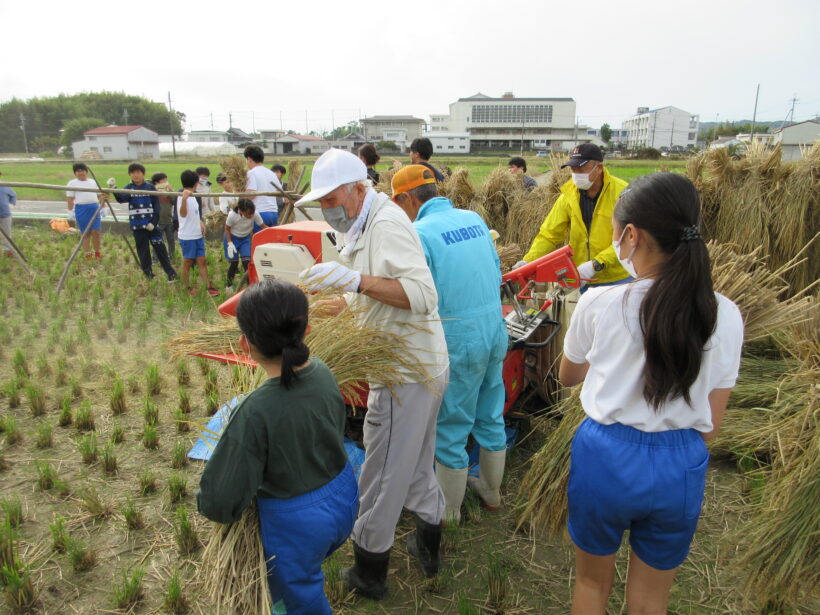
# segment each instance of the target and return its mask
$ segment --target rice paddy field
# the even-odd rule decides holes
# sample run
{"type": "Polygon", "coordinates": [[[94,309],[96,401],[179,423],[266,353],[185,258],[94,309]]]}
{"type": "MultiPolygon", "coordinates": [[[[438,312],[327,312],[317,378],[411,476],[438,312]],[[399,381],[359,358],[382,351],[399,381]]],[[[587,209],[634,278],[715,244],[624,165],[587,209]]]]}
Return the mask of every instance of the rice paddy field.
{"type": "MultiPolygon", "coordinates": [[[[224,297],[212,299],[202,290],[193,298],[178,284],[143,279],[121,237],[104,234],[102,261],[77,260],[60,295],[54,287],[77,238],[17,221],[13,235],[36,275],[30,279],[14,259],[0,259],[0,589],[4,595],[0,613],[214,613],[201,562],[212,524],[197,514],[194,496],[203,465],[186,457],[200,427],[239,387],[237,371],[227,366],[174,353],[164,344],[182,332],[219,320],[215,308],[224,297]]],[[[817,379],[820,353],[817,345],[816,264],[789,261],[804,245],[787,246],[772,224],[726,230],[718,221],[727,198],[717,199],[720,178],[737,190],[740,163],[704,159],[710,172],[698,176],[711,224],[721,226],[721,247],[712,246],[713,272],[747,318],[747,342],[739,385],[733,395],[723,433],[713,447],[703,512],[692,549],[672,590],[670,614],[799,615],[820,612],[820,517],[820,447],[817,379]],[[750,256],[754,233],[765,234],[777,248],[750,256]]],[[[444,531],[442,573],[428,581],[406,552],[405,539],[412,526],[409,516],[400,522],[390,565],[390,597],[377,603],[346,594],[339,579],[340,569],[353,561],[349,542],[325,563],[326,591],[336,613],[553,614],[567,613],[574,575],[573,551],[563,526],[562,482],[566,476],[565,451],[578,412],[571,396],[560,408],[520,427],[522,436],[510,453],[503,489],[504,509],[488,513],[468,494],[462,524],[444,531]]],[[[470,166],[444,188],[451,197],[507,229],[503,236],[525,244],[553,201],[560,174],[538,190],[540,205],[492,173],[501,160],[470,166]]],[[[30,165],[2,165],[3,179],[63,183],[72,176],[65,162],[50,175],[26,175],[30,165]]],[[[627,558],[622,547],[608,613],[623,613],[627,558]]],[[[210,277],[221,282],[227,269],[218,243],[208,242],[210,277]]],[[[785,170],[771,162],[766,169],[794,194],[801,168],[785,170]]],[[[811,228],[817,208],[815,187],[804,206],[791,212],[811,228]]],[[[125,165],[96,165],[97,176],[125,180],[125,165]]],[[[760,204],[783,216],[790,199],[760,204]]],[[[626,165],[623,172],[636,173],[643,167],[626,165]]],[[[748,162],[745,173],[760,178],[748,162]]],[[[820,182],[815,170],[806,181],[820,182]]]]}
{"type": "MultiPolygon", "coordinates": [[[[5,162],[0,157],[0,172],[4,181],[9,181],[65,185],[73,176],[70,160],[50,160],[42,162],[5,162]]],[[[178,187],[180,173],[184,170],[204,166],[211,170],[211,181],[215,183],[215,178],[219,168],[219,160],[213,159],[164,158],[160,160],[143,160],[148,180],[154,172],[166,172],[172,186],[178,187]]],[[[434,156],[432,160],[435,164],[452,168],[465,167],[470,171],[471,179],[480,186],[493,169],[501,165],[506,168],[508,156],[488,157],[465,157],[451,158],[434,156]]],[[[635,177],[662,169],[682,171],[686,166],[684,161],[646,161],[615,160],[606,162],[608,167],[617,176],[628,181],[635,177]]],[[[126,162],[88,161],[102,183],[109,177],[114,177],[120,187],[129,182],[126,162]]],[[[20,188],[15,190],[20,200],[64,200],[64,193],[40,189],[20,188]]],[[[266,166],[278,163],[286,167],[292,160],[299,161],[306,169],[305,178],[309,178],[312,165],[316,158],[310,156],[282,157],[266,157],[266,166]]],[[[551,170],[549,158],[528,157],[528,174],[535,176],[551,170]]],[[[394,159],[404,164],[409,162],[406,154],[397,154],[393,156],[385,155],[376,167],[379,172],[387,171],[394,159]]],[[[215,184],[214,191],[219,190],[215,184]]]]}

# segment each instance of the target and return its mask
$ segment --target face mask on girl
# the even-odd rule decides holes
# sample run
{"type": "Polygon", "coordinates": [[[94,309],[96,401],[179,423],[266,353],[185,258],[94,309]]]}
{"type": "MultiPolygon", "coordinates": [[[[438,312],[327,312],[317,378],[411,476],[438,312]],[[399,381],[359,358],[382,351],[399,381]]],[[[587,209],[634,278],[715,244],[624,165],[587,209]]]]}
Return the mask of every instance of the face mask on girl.
{"type": "Polygon", "coordinates": [[[612,243],[616,256],[621,265],[633,278],[637,278],[638,276],[631,259],[635,252],[636,248],[635,246],[626,258],[621,258],[620,253],[621,243],[627,228],[624,228],[621,235],[618,240],[612,243]]]}
{"type": "Polygon", "coordinates": [[[581,190],[586,190],[593,186],[593,181],[589,178],[596,167],[592,167],[594,168],[588,173],[572,173],[572,179],[576,186],[581,190]]]}

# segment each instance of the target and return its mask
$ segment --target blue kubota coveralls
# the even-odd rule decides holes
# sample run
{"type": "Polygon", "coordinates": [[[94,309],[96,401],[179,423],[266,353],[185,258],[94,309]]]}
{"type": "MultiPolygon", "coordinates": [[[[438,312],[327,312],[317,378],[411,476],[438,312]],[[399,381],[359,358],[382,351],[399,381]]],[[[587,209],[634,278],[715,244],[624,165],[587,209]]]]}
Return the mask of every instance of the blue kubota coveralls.
{"type": "Polygon", "coordinates": [[[423,204],[414,223],[422,244],[439,296],[439,313],[442,320],[450,361],[450,380],[439,411],[437,426],[436,456],[437,462],[451,469],[465,469],[469,463],[465,445],[470,432],[481,447],[493,451],[504,450],[506,443],[503,416],[505,394],[502,373],[508,338],[501,310],[500,291],[501,276],[498,256],[486,225],[480,216],[474,212],[454,208],[449,200],[443,197],[436,197],[423,204]]]}

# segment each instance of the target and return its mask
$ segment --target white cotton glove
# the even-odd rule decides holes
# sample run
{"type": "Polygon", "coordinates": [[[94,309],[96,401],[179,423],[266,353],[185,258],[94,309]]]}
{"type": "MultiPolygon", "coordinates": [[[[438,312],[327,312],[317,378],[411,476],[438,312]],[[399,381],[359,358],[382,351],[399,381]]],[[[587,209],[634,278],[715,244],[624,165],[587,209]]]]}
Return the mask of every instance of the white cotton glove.
{"type": "Polygon", "coordinates": [[[227,255],[229,259],[233,259],[236,256],[237,250],[234,243],[232,241],[227,243],[227,255]]]}
{"type": "Polygon", "coordinates": [[[76,215],[74,210],[73,209],[67,211],[68,219],[72,221],[76,221],[76,215]]]}
{"type": "Polygon", "coordinates": [[[597,273],[594,268],[593,261],[587,261],[578,266],[579,274],[581,278],[581,286],[588,284],[590,280],[594,279],[597,273]]]}
{"type": "Polygon", "coordinates": [[[514,264],[512,268],[513,270],[516,269],[517,269],[527,264],[528,264],[528,262],[524,260],[520,260],[514,264]]]}
{"type": "Polygon", "coordinates": [[[108,178],[106,183],[108,188],[116,188],[116,182],[115,178],[111,177],[109,178],[108,178]]]}
{"type": "Polygon", "coordinates": [[[330,262],[317,264],[301,272],[300,277],[307,288],[311,291],[317,291],[328,288],[338,288],[350,292],[357,292],[361,281],[361,274],[357,271],[351,269],[335,261],[330,262]]]}
{"type": "Polygon", "coordinates": [[[149,222],[149,223],[145,225],[145,230],[151,232],[153,231],[155,227],[154,224],[149,222]]]}

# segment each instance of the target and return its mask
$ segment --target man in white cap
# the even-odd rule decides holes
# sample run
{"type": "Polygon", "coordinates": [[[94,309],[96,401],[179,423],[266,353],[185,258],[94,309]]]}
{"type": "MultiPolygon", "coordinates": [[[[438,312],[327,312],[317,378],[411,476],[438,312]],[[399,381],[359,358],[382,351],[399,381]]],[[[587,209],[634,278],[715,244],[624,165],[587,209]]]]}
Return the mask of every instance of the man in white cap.
{"type": "Polygon", "coordinates": [[[348,587],[376,600],[387,594],[386,578],[395,529],[403,507],[415,513],[416,531],[408,537],[408,551],[419,559],[426,577],[438,572],[442,517],[445,503],[433,470],[437,414],[448,379],[448,354],[437,306],[438,295],[419,238],[405,213],[386,196],[368,187],[366,166],[356,155],[333,148],[316,160],[311,177],[312,190],[295,204],[318,200],[325,220],[336,230],[341,262],[320,263],[301,273],[305,284],[312,290],[334,287],[346,291],[342,298],[329,302],[328,309],[336,314],[347,306],[356,309],[362,324],[379,327],[406,340],[410,361],[421,368],[423,375],[400,369],[405,381],[389,390],[378,382],[371,382],[364,428],[365,459],[359,480],[360,506],[353,533],[355,565],[342,571],[348,587]]]}

